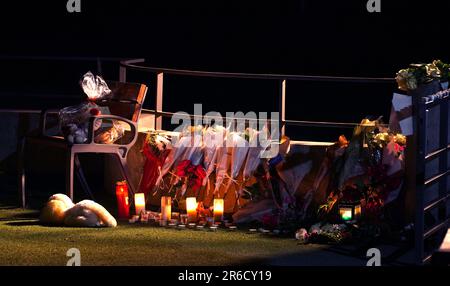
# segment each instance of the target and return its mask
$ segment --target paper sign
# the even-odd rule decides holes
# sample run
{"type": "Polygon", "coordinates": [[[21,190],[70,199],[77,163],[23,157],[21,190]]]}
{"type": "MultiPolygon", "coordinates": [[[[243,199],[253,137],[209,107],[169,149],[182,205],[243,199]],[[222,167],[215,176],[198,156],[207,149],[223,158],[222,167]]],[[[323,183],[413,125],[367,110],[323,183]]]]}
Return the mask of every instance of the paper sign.
{"type": "Polygon", "coordinates": [[[392,103],[395,110],[395,111],[399,111],[403,109],[412,105],[412,97],[407,95],[395,93],[393,95],[392,103]]]}
{"type": "Polygon", "coordinates": [[[414,135],[413,134],[413,122],[412,117],[410,117],[400,121],[399,124],[401,129],[401,133],[406,136],[414,135]]]}

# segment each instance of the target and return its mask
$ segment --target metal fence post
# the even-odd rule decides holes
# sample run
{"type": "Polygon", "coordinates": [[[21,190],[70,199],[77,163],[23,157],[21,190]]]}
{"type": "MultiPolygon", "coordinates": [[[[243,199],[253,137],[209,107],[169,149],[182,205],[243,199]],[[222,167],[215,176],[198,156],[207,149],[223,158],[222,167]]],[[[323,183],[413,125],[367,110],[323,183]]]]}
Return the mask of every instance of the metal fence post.
{"type": "MultiPolygon", "coordinates": [[[[157,81],[156,100],[156,112],[158,113],[163,111],[163,87],[164,73],[161,72],[157,74],[157,81]]],[[[162,130],[162,117],[160,114],[156,114],[155,117],[155,129],[158,130],[162,130]]]]}
{"type": "Polygon", "coordinates": [[[126,76],[127,70],[126,72],[126,67],[122,66],[120,66],[119,75],[119,81],[122,82],[126,82],[126,76]]]}
{"type": "Polygon", "coordinates": [[[280,81],[279,100],[279,113],[280,119],[279,125],[280,137],[285,136],[286,128],[285,124],[286,116],[286,79],[284,79],[280,81]]]}

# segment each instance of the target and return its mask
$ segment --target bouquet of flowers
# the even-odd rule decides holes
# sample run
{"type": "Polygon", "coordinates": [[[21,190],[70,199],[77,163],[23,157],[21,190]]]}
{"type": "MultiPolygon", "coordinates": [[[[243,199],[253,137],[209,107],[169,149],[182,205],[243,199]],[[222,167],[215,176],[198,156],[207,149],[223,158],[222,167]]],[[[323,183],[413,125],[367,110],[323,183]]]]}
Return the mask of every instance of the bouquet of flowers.
{"type": "Polygon", "coordinates": [[[403,154],[406,144],[406,137],[400,134],[393,134],[387,131],[380,132],[379,123],[364,120],[361,125],[355,129],[354,136],[349,145],[343,157],[340,158],[345,162],[336,170],[339,179],[337,188],[331,192],[326,203],[319,207],[319,215],[328,214],[334,207],[337,202],[351,203],[356,202],[362,202],[364,217],[375,222],[381,218],[384,205],[396,199],[398,195],[398,191],[402,184],[404,171],[403,160],[403,154]]]}
{"type": "Polygon", "coordinates": [[[247,181],[253,174],[254,173],[261,162],[261,156],[260,158],[261,152],[265,149],[259,144],[258,143],[258,138],[260,133],[261,132],[256,130],[250,129],[249,131],[248,129],[249,137],[249,147],[247,157],[245,164],[243,173],[244,177],[244,181],[247,181]]]}
{"type": "Polygon", "coordinates": [[[191,137],[186,136],[179,139],[175,138],[175,142],[172,142],[172,150],[167,157],[163,164],[158,177],[155,184],[155,194],[159,188],[165,188],[162,185],[164,176],[169,173],[173,166],[176,166],[186,151],[186,149],[191,143],[191,137]]]}
{"type": "MultiPolygon", "coordinates": [[[[109,112],[108,108],[98,106],[96,102],[100,100],[104,100],[111,92],[106,83],[100,76],[94,76],[90,71],[83,76],[81,84],[83,90],[87,96],[87,101],[76,106],[72,106],[61,109],[59,113],[60,124],[61,130],[64,136],[69,143],[81,144],[87,142],[88,138],[89,118],[92,116],[96,116],[102,114],[108,114],[109,112]]],[[[102,122],[102,120],[97,120],[94,127],[95,137],[94,139],[96,143],[111,144],[123,136],[124,130],[120,123],[115,120],[110,121],[112,122],[102,122]],[[106,128],[102,128],[102,124],[106,126],[106,128]]]]}
{"type": "Polygon", "coordinates": [[[429,83],[434,80],[443,80],[445,81],[449,79],[450,71],[450,65],[446,64],[439,60],[435,60],[429,64],[411,64],[409,68],[400,70],[397,74],[396,79],[399,89],[405,91],[414,90],[420,85],[424,84],[429,83]]]}
{"type": "MultiPolygon", "coordinates": [[[[226,188],[226,194],[233,183],[237,183],[237,178],[244,163],[246,159],[249,148],[248,137],[248,133],[244,133],[242,134],[233,132],[229,136],[231,144],[231,169],[229,181],[226,188]]],[[[239,191],[237,187],[235,192],[236,196],[237,203],[239,203],[239,191]]]]}
{"type": "Polygon", "coordinates": [[[139,188],[140,192],[147,195],[149,191],[153,189],[160,174],[163,165],[167,157],[172,149],[171,143],[168,137],[159,134],[155,132],[149,132],[145,140],[144,146],[142,152],[146,158],[144,166],[144,171],[139,188]]]}
{"type": "MultiPolygon", "coordinates": [[[[222,146],[224,142],[224,138],[226,133],[226,129],[220,126],[218,127],[208,127],[205,131],[203,135],[203,150],[204,164],[206,171],[206,175],[203,181],[203,186],[206,186],[209,177],[213,172],[215,170],[216,166],[217,157],[220,146],[222,146]]],[[[206,190],[209,191],[209,189],[206,190]]]]}
{"type": "Polygon", "coordinates": [[[298,230],[295,235],[296,239],[302,244],[311,243],[315,243],[336,244],[341,243],[352,237],[351,236],[351,232],[345,224],[323,224],[319,223],[310,227],[309,231],[303,228],[298,230]]]}
{"type": "Polygon", "coordinates": [[[229,138],[225,138],[223,146],[219,146],[217,152],[217,158],[215,171],[216,179],[214,189],[214,194],[218,194],[223,183],[227,175],[229,168],[231,160],[231,152],[228,152],[227,144],[226,142],[229,138]]]}
{"type": "Polygon", "coordinates": [[[178,165],[175,170],[175,174],[177,177],[177,182],[174,186],[181,187],[181,195],[184,195],[189,187],[195,194],[196,197],[202,185],[203,180],[206,175],[205,171],[201,165],[193,165],[191,160],[182,160],[178,165]]]}

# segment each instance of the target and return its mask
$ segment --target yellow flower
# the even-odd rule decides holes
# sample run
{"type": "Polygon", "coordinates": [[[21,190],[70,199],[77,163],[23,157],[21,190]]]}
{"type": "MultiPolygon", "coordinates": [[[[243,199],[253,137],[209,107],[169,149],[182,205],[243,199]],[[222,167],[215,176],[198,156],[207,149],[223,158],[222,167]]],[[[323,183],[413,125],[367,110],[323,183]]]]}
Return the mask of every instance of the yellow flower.
{"type": "Polygon", "coordinates": [[[402,146],[405,146],[407,142],[406,136],[405,136],[402,134],[397,134],[395,138],[396,143],[402,146]]]}
{"type": "Polygon", "coordinates": [[[402,90],[406,91],[409,89],[408,84],[407,82],[410,77],[408,70],[405,69],[401,69],[397,74],[396,79],[398,86],[399,89],[402,90]]]}
{"type": "Polygon", "coordinates": [[[378,142],[382,143],[386,143],[390,141],[390,140],[389,136],[390,137],[388,133],[379,133],[375,135],[375,140],[378,142]]]}
{"type": "Polygon", "coordinates": [[[417,81],[414,77],[410,77],[406,79],[406,85],[408,90],[413,90],[417,88],[417,81]]]}
{"type": "Polygon", "coordinates": [[[440,76],[440,71],[437,66],[436,66],[433,61],[433,64],[430,64],[426,65],[426,67],[427,75],[428,75],[433,78],[439,78],[440,76]]]}

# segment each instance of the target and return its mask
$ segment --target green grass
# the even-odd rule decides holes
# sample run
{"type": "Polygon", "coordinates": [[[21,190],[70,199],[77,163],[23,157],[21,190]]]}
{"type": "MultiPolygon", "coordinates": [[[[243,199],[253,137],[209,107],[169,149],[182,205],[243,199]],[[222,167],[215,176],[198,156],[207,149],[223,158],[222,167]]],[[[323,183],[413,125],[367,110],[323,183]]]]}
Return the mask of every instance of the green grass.
{"type": "Polygon", "coordinates": [[[116,228],[109,229],[49,227],[39,225],[36,218],[38,214],[34,211],[4,208],[0,206],[0,265],[37,265],[64,266],[69,258],[66,255],[67,250],[74,247],[80,249],[82,265],[184,265],[232,265],[257,261],[299,252],[303,246],[299,246],[294,239],[264,236],[260,234],[249,234],[243,231],[233,232],[222,230],[215,232],[188,230],[181,230],[153,227],[147,225],[122,223],[116,228]]]}

